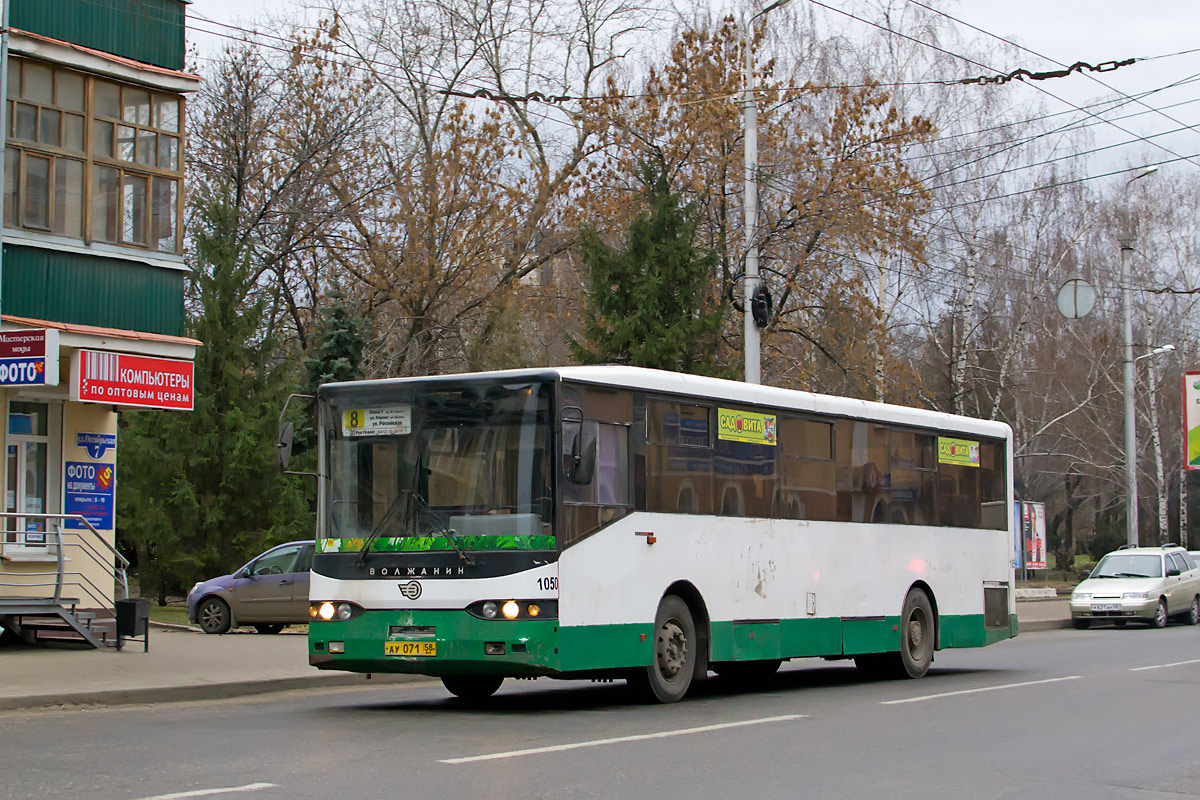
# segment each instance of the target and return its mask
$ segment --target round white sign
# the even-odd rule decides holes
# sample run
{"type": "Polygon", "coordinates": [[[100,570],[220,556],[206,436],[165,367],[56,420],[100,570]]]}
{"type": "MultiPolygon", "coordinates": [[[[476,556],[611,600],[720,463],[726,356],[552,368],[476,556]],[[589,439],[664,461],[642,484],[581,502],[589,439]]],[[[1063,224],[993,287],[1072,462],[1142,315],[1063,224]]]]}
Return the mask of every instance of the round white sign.
{"type": "Polygon", "coordinates": [[[1085,280],[1078,278],[1072,278],[1065,282],[1059,290],[1057,296],[1057,303],[1058,309],[1063,316],[1070,319],[1076,319],[1084,317],[1094,308],[1096,299],[1096,292],[1085,280]]]}

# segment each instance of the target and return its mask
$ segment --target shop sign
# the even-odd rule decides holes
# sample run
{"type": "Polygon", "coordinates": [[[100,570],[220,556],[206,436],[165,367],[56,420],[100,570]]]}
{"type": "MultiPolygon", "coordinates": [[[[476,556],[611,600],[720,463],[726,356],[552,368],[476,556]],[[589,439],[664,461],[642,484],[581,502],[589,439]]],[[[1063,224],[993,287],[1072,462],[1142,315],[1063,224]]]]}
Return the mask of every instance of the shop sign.
{"type": "MultiPolygon", "coordinates": [[[[64,513],[83,515],[97,530],[113,530],[115,466],[109,463],[65,462],[64,513]]],[[[81,529],[87,527],[77,520],[67,519],[64,524],[66,528],[81,529]]]]}
{"type": "Polygon", "coordinates": [[[83,350],[75,353],[71,368],[71,400],[143,407],[192,411],[194,399],[193,362],[134,355],[83,350]]]}
{"type": "Polygon", "coordinates": [[[723,408],[718,408],[718,439],[723,440],[775,446],[777,439],[777,416],[723,408]]]}
{"type": "Polygon", "coordinates": [[[59,331],[51,329],[0,331],[0,386],[18,386],[33,385],[56,386],[59,380],[58,359],[59,331]]]}

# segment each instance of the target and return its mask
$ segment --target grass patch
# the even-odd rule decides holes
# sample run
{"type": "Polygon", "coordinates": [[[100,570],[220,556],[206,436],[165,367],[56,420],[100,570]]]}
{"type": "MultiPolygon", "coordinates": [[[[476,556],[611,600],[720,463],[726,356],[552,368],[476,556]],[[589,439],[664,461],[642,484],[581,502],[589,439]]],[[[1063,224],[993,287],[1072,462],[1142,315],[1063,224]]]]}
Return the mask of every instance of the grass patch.
{"type": "Polygon", "coordinates": [[[149,616],[150,620],[155,622],[185,625],[189,625],[186,608],[185,606],[175,605],[162,606],[151,604],[149,610],[149,616]]]}

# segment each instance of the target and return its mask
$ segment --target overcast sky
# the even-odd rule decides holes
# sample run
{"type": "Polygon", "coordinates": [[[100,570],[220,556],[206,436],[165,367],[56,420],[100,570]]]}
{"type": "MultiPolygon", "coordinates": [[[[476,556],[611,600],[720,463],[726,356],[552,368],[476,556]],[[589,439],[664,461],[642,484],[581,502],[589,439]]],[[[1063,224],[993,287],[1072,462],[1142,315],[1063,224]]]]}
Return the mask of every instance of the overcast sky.
{"type": "MultiPolygon", "coordinates": [[[[944,7],[949,13],[988,32],[1014,40],[1033,51],[1068,65],[1077,61],[1096,63],[1133,57],[1148,58],[1200,47],[1200,0],[1159,0],[1135,2],[1128,0],[960,0],[944,7]]],[[[201,31],[213,27],[202,18],[252,27],[267,16],[294,7],[289,0],[197,0],[188,9],[194,23],[188,40],[206,54],[219,48],[222,40],[201,31]]],[[[1116,91],[1132,94],[1157,89],[1200,73],[1200,52],[1140,63],[1097,76],[1116,91]]],[[[1176,120],[1152,112],[1119,124],[1136,134],[1146,136],[1200,123],[1200,102],[1165,111],[1176,120]]],[[[1069,102],[1079,104],[1115,94],[1103,86],[1080,75],[1039,84],[1069,102]]],[[[1144,143],[1135,148],[1124,147],[1098,157],[1097,170],[1173,156],[1144,143]]],[[[1181,156],[1200,153],[1200,130],[1185,130],[1154,139],[1181,156]]],[[[1156,94],[1145,102],[1160,107],[1200,97],[1200,82],[1156,94]]],[[[1021,97],[1044,102],[1050,111],[1064,109],[1064,105],[1030,87],[1011,85],[989,89],[1010,91],[1019,106],[1021,97]]],[[[1052,69],[1056,66],[1029,54],[1016,63],[993,65],[1000,69],[1052,69]]],[[[1095,129],[1098,142],[1107,145],[1131,139],[1130,135],[1108,125],[1095,129]]],[[[965,30],[964,35],[978,37],[981,43],[988,44],[988,37],[965,30]]],[[[964,64],[964,77],[981,71],[964,64]]],[[[858,23],[844,19],[848,34],[858,23]]],[[[1138,107],[1130,105],[1119,113],[1129,113],[1138,107]]],[[[825,0],[835,7],[838,0],[825,0]]]]}

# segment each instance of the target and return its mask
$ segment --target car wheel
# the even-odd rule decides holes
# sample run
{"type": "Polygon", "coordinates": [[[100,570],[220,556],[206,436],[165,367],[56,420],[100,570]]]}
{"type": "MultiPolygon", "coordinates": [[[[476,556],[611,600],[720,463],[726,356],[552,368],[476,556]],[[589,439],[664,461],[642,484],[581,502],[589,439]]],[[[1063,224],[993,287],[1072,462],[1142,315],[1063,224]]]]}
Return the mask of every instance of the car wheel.
{"type": "Polygon", "coordinates": [[[664,703],[673,703],[682,699],[690,686],[695,669],[697,640],[693,618],[686,602],[674,595],[667,595],[660,604],[655,618],[655,644],[652,664],[643,670],[638,670],[627,679],[629,684],[644,700],[664,703]]]}
{"type": "Polygon", "coordinates": [[[1087,630],[1090,626],[1090,621],[1087,619],[1077,619],[1072,620],[1073,627],[1080,630],[1087,630]]]}
{"type": "Polygon", "coordinates": [[[209,597],[202,600],[197,611],[197,619],[201,629],[208,634],[223,634],[229,630],[231,625],[231,615],[229,606],[225,601],[217,597],[209,597]]]}
{"type": "Polygon", "coordinates": [[[1160,599],[1157,605],[1154,618],[1150,622],[1151,627],[1156,628],[1164,628],[1167,623],[1167,609],[1165,600],[1160,599]]]}
{"type": "Polygon", "coordinates": [[[1186,624],[1191,625],[1195,625],[1200,624],[1200,596],[1193,598],[1188,614],[1185,617],[1186,624]]]}
{"type": "Polygon", "coordinates": [[[282,624],[257,624],[253,626],[259,634],[278,634],[283,629],[284,625],[282,624]]]}
{"type": "Polygon", "coordinates": [[[501,685],[504,679],[502,676],[488,675],[468,675],[464,676],[443,676],[441,679],[446,689],[457,697],[470,701],[481,701],[493,695],[501,685]]]}

